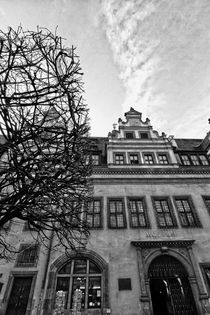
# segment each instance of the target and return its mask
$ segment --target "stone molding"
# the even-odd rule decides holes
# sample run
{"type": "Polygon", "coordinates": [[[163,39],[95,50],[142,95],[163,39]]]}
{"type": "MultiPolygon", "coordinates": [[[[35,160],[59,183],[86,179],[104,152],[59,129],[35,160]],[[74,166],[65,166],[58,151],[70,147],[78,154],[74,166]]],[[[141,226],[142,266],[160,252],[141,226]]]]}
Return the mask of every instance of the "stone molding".
{"type": "Polygon", "coordinates": [[[132,241],[131,244],[136,248],[139,274],[140,285],[141,289],[140,295],[140,299],[144,313],[148,315],[153,314],[152,307],[150,291],[150,287],[148,275],[148,271],[151,263],[156,257],[164,255],[168,255],[173,257],[177,259],[183,265],[187,272],[190,285],[192,290],[196,305],[197,310],[199,315],[209,314],[206,312],[210,307],[208,300],[208,296],[205,292],[200,276],[196,262],[193,252],[192,247],[195,241],[193,240],[182,240],[178,240],[138,241],[132,241]]]}
{"type": "Polygon", "coordinates": [[[139,174],[162,175],[168,175],[187,174],[194,174],[192,175],[199,174],[210,174],[210,168],[209,166],[205,166],[203,167],[199,166],[199,170],[194,169],[190,169],[182,168],[183,167],[169,169],[157,168],[151,169],[151,167],[147,169],[143,168],[138,168],[132,169],[132,166],[129,165],[125,168],[118,168],[116,167],[111,169],[107,167],[108,168],[101,167],[99,166],[93,169],[93,175],[96,174],[103,174],[101,175],[107,174],[105,175],[119,174],[128,175],[126,174],[133,175],[139,174]]]}
{"type": "MultiPolygon", "coordinates": [[[[60,268],[71,259],[80,258],[84,257],[93,260],[101,268],[102,278],[102,289],[103,303],[102,308],[106,310],[109,306],[108,281],[108,264],[100,255],[95,252],[91,250],[85,249],[81,249],[78,253],[72,252],[67,253],[69,254],[64,254],[58,257],[51,265],[48,274],[47,288],[43,305],[43,314],[47,315],[51,315],[53,311],[55,295],[55,289],[57,273],[58,269],[60,268]]],[[[84,314],[89,313],[86,309],[84,314]]]]}
{"type": "Polygon", "coordinates": [[[186,248],[187,247],[191,247],[192,245],[195,241],[193,240],[173,240],[167,241],[164,240],[160,241],[133,241],[130,243],[136,247],[143,248],[141,249],[156,248],[173,247],[177,248],[178,247],[182,247],[186,248]]]}

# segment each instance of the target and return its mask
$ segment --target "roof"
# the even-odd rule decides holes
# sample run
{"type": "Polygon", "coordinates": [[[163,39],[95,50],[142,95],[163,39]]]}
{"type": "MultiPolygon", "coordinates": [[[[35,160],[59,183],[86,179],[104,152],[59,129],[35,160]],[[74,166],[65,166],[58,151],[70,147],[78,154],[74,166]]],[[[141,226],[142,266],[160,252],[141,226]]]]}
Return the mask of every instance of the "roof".
{"type": "Polygon", "coordinates": [[[177,148],[178,150],[189,151],[195,151],[195,150],[199,151],[201,150],[200,146],[202,141],[204,140],[202,139],[176,139],[175,137],[176,145],[177,143],[177,148]]]}

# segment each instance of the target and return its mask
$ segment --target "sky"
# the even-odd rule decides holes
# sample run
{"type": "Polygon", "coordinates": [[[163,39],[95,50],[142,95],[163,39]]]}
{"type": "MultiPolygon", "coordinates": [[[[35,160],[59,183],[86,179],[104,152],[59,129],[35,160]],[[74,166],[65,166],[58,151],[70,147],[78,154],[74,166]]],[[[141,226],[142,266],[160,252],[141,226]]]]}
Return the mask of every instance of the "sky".
{"type": "Polygon", "coordinates": [[[57,26],[57,34],[65,38],[65,46],[76,46],[84,74],[84,96],[90,112],[91,135],[96,136],[106,136],[113,128],[113,124],[117,122],[131,106],[142,113],[143,119],[149,118],[154,129],[160,133],[165,132],[168,136],[173,135],[177,138],[203,138],[210,129],[208,122],[210,115],[210,0],[205,0],[0,0],[0,28],[5,31],[10,26],[16,29],[20,24],[24,29],[35,30],[37,25],[45,27],[54,32],[57,26]]]}

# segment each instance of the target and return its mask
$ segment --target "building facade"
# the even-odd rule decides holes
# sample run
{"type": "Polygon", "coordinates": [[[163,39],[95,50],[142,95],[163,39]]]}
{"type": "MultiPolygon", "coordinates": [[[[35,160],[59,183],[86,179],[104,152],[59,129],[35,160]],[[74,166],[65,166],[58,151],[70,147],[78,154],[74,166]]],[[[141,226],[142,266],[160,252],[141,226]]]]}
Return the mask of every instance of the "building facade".
{"type": "Polygon", "coordinates": [[[92,152],[94,195],[94,199],[89,206],[87,219],[91,227],[91,232],[86,247],[76,254],[70,252],[68,257],[61,250],[53,252],[53,240],[47,252],[38,246],[25,226],[15,221],[11,227],[10,240],[23,249],[14,262],[1,264],[0,278],[1,302],[0,315],[59,315],[99,315],[103,314],[122,315],[194,315],[210,314],[209,294],[210,290],[210,133],[203,139],[176,139],[154,131],[148,118],[144,122],[140,113],[131,108],[125,115],[125,120],[118,119],[118,128],[109,133],[108,137],[100,138],[94,137],[90,139],[92,152]]]}

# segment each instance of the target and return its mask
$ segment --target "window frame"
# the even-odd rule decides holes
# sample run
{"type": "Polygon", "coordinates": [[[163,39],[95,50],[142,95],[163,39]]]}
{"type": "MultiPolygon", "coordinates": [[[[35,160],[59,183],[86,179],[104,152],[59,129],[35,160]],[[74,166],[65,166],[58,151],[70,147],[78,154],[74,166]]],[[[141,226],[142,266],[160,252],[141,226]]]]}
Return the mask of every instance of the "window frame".
{"type": "Polygon", "coordinates": [[[209,166],[210,163],[207,155],[205,154],[207,153],[191,152],[179,152],[179,156],[181,161],[181,164],[184,166],[209,166]],[[183,156],[187,156],[189,163],[190,164],[184,164],[184,161],[183,156]],[[199,164],[194,164],[193,161],[192,156],[196,156],[198,163],[199,164]],[[204,157],[206,161],[206,163],[203,163],[202,158],[201,160],[201,156],[205,156],[204,157]]]}
{"type": "Polygon", "coordinates": [[[204,166],[208,166],[209,164],[209,160],[207,155],[206,154],[202,154],[200,153],[199,152],[198,157],[200,161],[200,165],[204,166]],[[206,163],[203,164],[201,157],[202,156],[204,156],[207,163],[205,164],[206,163]]]}
{"type": "Polygon", "coordinates": [[[208,198],[210,203],[210,200],[210,195],[202,195],[202,198],[206,208],[209,214],[210,214],[210,205],[209,203],[209,207],[208,204],[206,202],[206,201],[208,198]]]}
{"type": "MultiPolygon", "coordinates": [[[[150,223],[148,215],[148,211],[146,201],[146,199],[143,195],[142,197],[136,196],[132,197],[128,196],[127,199],[127,207],[129,215],[129,222],[130,228],[135,229],[142,228],[140,229],[145,229],[150,228],[150,223]],[[143,206],[145,223],[146,223],[145,226],[140,225],[139,216],[138,219],[138,226],[133,226],[132,219],[132,213],[130,207],[130,201],[142,201],[143,206]]],[[[138,214],[137,210],[136,212],[135,211],[136,215],[138,214]]]]}
{"type": "MultiPolygon", "coordinates": [[[[107,212],[108,228],[111,229],[126,229],[127,227],[127,221],[126,217],[125,206],[124,199],[121,197],[117,197],[115,198],[108,198],[107,201],[107,212]],[[114,226],[111,225],[111,216],[114,214],[112,213],[111,215],[110,209],[110,202],[114,202],[112,201],[121,201],[122,203],[122,212],[119,212],[118,214],[122,214],[123,218],[123,225],[122,227],[114,226]]],[[[116,211],[115,214],[116,219],[117,217],[117,213],[116,211]]],[[[117,223],[117,220],[116,221],[117,223]]]]}
{"type": "Polygon", "coordinates": [[[170,164],[170,160],[168,152],[155,152],[157,153],[158,163],[161,165],[169,165],[170,164]],[[167,161],[167,163],[161,163],[160,156],[165,156],[167,161]]]}
{"type": "Polygon", "coordinates": [[[139,138],[142,140],[146,140],[150,139],[150,133],[148,131],[144,131],[143,133],[143,131],[139,131],[139,138]],[[143,137],[142,139],[142,134],[147,134],[147,138],[145,138],[143,137]]]}
{"type": "Polygon", "coordinates": [[[210,278],[208,281],[207,275],[205,271],[205,269],[209,269],[210,271],[210,262],[206,262],[204,263],[199,263],[199,264],[201,271],[204,281],[206,288],[207,291],[209,296],[210,296],[210,278]]]}
{"type": "Polygon", "coordinates": [[[114,154],[114,164],[117,165],[125,165],[126,163],[126,157],[125,152],[116,152],[112,153],[114,154]],[[116,156],[118,156],[119,155],[123,156],[123,163],[116,163],[116,156]]]}
{"type": "Polygon", "coordinates": [[[180,159],[183,166],[191,166],[192,164],[191,160],[188,154],[186,153],[182,153],[178,156],[180,156],[180,159]],[[186,156],[189,162],[189,164],[185,164],[184,161],[183,156],[186,156]]]}
{"type": "Polygon", "coordinates": [[[190,154],[189,156],[192,164],[193,166],[197,166],[202,165],[198,155],[196,154],[190,154]],[[196,157],[196,159],[195,161],[192,157],[196,157]],[[194,163],[194,161],[198,162],[196,163],[194,163]]]}
{"type": "MultiPolygon", "coordinates": [[[[173,199],[175,207],[177,211],[178,216],[180,224],[182,228],[202,228],[202,225],[197,213],[191,196],[187,195],[176,195],[178,196],[173,196],[173,199]],[[176,201],[178,200],[187,200],[190,208],[193,219],[194,219],[195,225],[183,225],[181,217],[180,212],[178,209],[178,207],[176,201]]],[[[188,217],[187,220],[189,223],[188,217]]],[[[186,211],[183,212],[186,213],[186,211]]]]}
{"type": "Polygon", "coordinates": [[[84,309],[82,306],[82,310],[90,310],[103,309],[103,305],[104,303],[103,299],[104,295],[103,293],[104,287],[104,272],[98,264],[93,260],[89,258],[82,255],[77,258],[73,257],[65,262],[57,271],[55,281],[54,300],[54,304],[55,306],[57,288],[58,278],[69,278],[68,289],[67,300],[67,304],[65,308],[63,309],[68,310],[72,310],[73,298],[72,293],[73,295],[73,290],[74,280],[76,277],[85,279],[85,294],[84,309]],[[90,278],[99,278],[100,276],[100,299],[101,297],[100,303],[100,307],[89,307],[89,288],[90,278]],[[75,269],[75,261],[78,260],[85,260],[86,262],[86,270],[83,274],[83,272],[79,273],[75,272],[74,267],[75,269]],[[68,263],[72,264],[71,265],[70,272],[68,273],[59,273],[60,270],[68,263]],[[100,271],[100,273],[90,273],[90,262],[92,262],[100,271]]]}
{"type": "Polygon", "coordinates": [[[101,164],[101,160],[100,153],[92,153],[91,156],[91,162],[93,166],[97,166],[101,164]],[[98,160],[96,161],[99,162],[95,164],[93,158],[93,156],[97,156],[98,160]]]}
{"type": "MultiPolygon", "coordinates": [[[[176,216],[175,215],[173,206],[171,200],[169,196],[153,196],[151,197],[152,201],[153,207],[155,214],[157,224],[158,228],[163,229],[171,229],[178,228],[176,216]],[[156,207],[155,201],[166,201],[168,206],[170,215],[173,225],[171,226],[167,225],[163,226],[160,225],[157,208],[156,207]]],[[[164,215],[164,219],[165,221],[165,217],[164,215]]],[[[164,211],[160,212],[163,213],[163,212],[164,211]]],[[[162,210],[162,205],[161,208],[162,210]]]]}
{"type": "Polygon", "coordinates": [[[128,152],[128,157],[130,166],[131,165],[137,165],[141,164],[140,156],[139,152],[128,152]],[[136,155],[138,159],[138,163],[131,163],[130,155],[131,157],[132,155],[136,155]]]}
{"type": "MultiPolygon", "coordinates": [[[[100,225],[98,227],[94,226],[89,226],[88,224],[89,229],[93,230],[94,229],[102,229],[103,227],[103,198],[101,197],[93,197],[91,201],[89,202],[93,202],[98,201],[100,202],[100,210],[99,214],[100,218],[100,225]]],[[[88,203],[87,206],[87,211],[86,209],[85,215],[87,223],[88,225],[87,216],[88,215],[93,215],[93,219],[94,218],[94,214],[98,214],[96,211],[96,213],[93,211],[89,213],[88,212],[88,203]]],[[[94,222],[94,221],[95,220],[91,221],[94,222]]]]}
{"type": "Polygon", "coordinates": [[[130,140],[135,139],[135,132],[133,131],[124,131],[124,137],[126,140],[130,140]],[[130,139],[128,136],[128,139],[126,135],[128,134],[132,134],[132,136],[130,139]]]}
{"type": "Polygon", "coordinates": [[[143,160],[144,165],[155,165],[156,163],[155,155],[154,152],[142,152],[143,160]],[[147,156],[148,155],[152,156],[153,163],[145,163],[145,156],[147,156]]]}
{"type": "Polygon", "coordinates": [[[38,262],[39,256],[40,247],[38,243],[21,243],[19,247],[19,251],[16,258],[15,267],[36,267],[38,262]],[[24,262],[20,260],[23,259],[24,251],[25,250],[32,248],[36,247],[35,257],[33,262],[24,262]],[[25,246],[25,249],[24,248],[25,246]]]}

